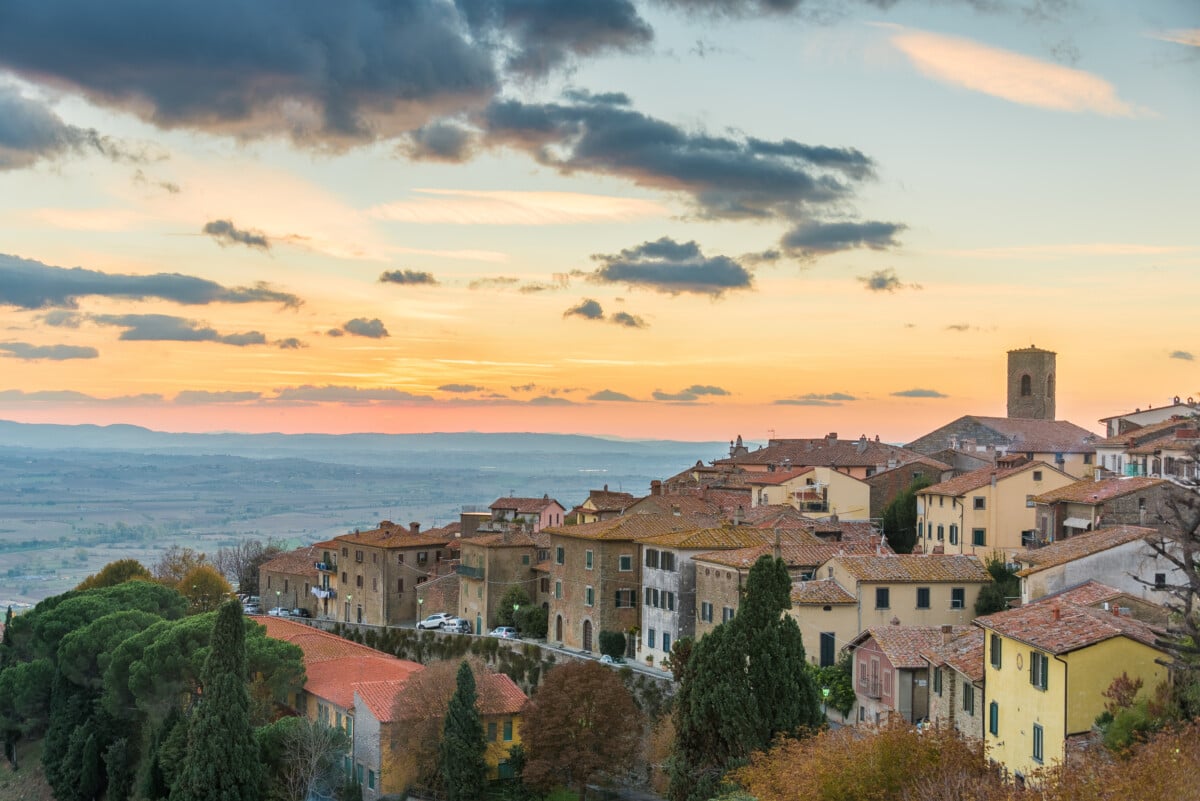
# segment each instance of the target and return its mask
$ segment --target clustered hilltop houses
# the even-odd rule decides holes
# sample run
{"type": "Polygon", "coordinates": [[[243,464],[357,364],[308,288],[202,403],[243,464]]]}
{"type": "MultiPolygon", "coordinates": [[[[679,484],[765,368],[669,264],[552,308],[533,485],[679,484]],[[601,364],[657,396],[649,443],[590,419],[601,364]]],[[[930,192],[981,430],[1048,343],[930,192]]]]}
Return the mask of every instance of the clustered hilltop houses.
{"type": "MultiPolygon", "coordinates": [[[[965,415],[901,447],[877,437],[776,439],[752,450],[737,437],[727,456],[652,482],[645,496],[599,489],[570,509],[549,495],[499,498],[486,507],[465,507],[458,522],[433,530],[390,522],[297,549],[262,565],[260,587],[263,605],[305,608],[312,620],[269,619],[269,632],[304,648],[309,682],[297,706],[312,717],[350,730],[354,745],[344,765],[361,781],[366,799],[401,790],[388,781],[388,733],[404,723],[393,704],[397,691],[419,666],[341,641],[319,629],[333,621],[367,627],[409,626],[433,611],[465,618],[477,635],[494,625],[504,592],[517,585],[548,614],[547,644],[587,657],[597,655],[600,632],[625,633],[628,658],[642,670],[661,671],[675,641],[701,637],[736,614],[750,568],[763,554],[782,558],[793,578],[792,608],[812,664],[827,667],[849,654],[857,700],[846,724],[876,724],[894,718],[948,727],[986,742],[988,757],[1017,781],[1039,767],[1065,760],[1104,707],[1103,691],[1123,672],[1150,692],[1166,677],[1168,660],[1154,633],[1167,617],[1163,603],[1181,575],[1151,547],[1173,523],[1163,504],[1169,491],[1196,491],[1200,406],[1191,399],[1103,419],[1104,435],[1055,418],[1055,353],[1033,347],[1008,352],[1007,417],[965,415]],[[916,545],[911,554],[895,554],[882,527],[883,509],[917,479],[928,485],[917,494],[916,545]],[[985,563],[996,556],[1018,572],[1020,589],[1004,611],[976,617],[975,600],[993,580],[985,563]]],[[[494,776],[506,774],[508,748],[519,741],[523,692],[499,675],[479,691],[494,776]]]]}

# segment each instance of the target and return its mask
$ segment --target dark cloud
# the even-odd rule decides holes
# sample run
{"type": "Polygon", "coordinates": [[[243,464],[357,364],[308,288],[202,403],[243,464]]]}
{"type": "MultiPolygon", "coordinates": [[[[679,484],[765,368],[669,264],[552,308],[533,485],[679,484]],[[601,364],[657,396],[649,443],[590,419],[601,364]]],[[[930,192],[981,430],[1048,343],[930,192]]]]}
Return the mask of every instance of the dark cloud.
{"type": "Polygon", "coordinates": [[[164,399],[162,395],[153,393],[102,398],[71,390],[53,391],[38,391],[28,392],[20,390],[2,390],[0,394],[0,403],[11,403],[18,404],[30,402],[59,404],[70,403],[117,405],[133,404],[138,405],[160,405],[164,399]]]}
{"type": "Polygon", "coordinates": [[[468,285],[468,289],[474,290],[483,289],[492,289],[509,287],[520,283],[518,278],[503,276],[499,276],[472,280],[468,285]]]}
{"type": "Polygon", "coordinates": [[[603,265],[591,274],[591,280],[602,283],[621,283],[648,288],[672,294],[684,292],[710,295],[716,297],[731,289],[749,288],[752,284],[752,276],[744,267],[726,256],[704,257],[695,241],[678,243],[666,236],[654,242],[647,242],[614,255],[596,255],[592,257],[603,265]]]}
{"type": "Polygon", "coordinates": [[[25,360],[39,360],[60,361],[76,359],[90,359],[99,357],[99,351],[95,347],[63,345],[36,346],[28,343],[16,342],[0,343],[0,352],[6,352],[10,357],[25,360]]]}
{"type": "Polygon", "coordinates": [[[347,322],[342,326],[342,330],[349,334],[357,336],[376,339],[389,337],[389,334],[383,322],[377,318],[368,319],[364,318],[356,318],[347,322]]]}
{"type": "Polygon", "coordinates": [[[506,54],[505,65],[508,71],[527,76],[541,76],[575,58],[615,51],[631,51],[649,44],[653,38],[653,30],[640,16],[631,0],[460,0],[456,1],[475,37],[495,44],[506,54]]]}
{"type": "Polygon", "coordinates": [[[801,6],[803,0],[656,0],[657,4],[688,11],[731,16],[744,16],[761,13],[784,14],[795,10],[801,6]]]}
{"type": "Polygon", "coordinates": [[[126,329],[117,338],[126,341],[166,341],[189,342],[211,342],[241,347],[251,345],[266,344],[266,337],[260,332],[254,331],[223,335],[199,321],[161,314],[127,314],[123,315],[90,315],[88,319],[98,324],[126,329]]]}
{"type": "Polygon", "coordinates": [[[945,398],[950,397],[936,390],[928,389],[915,388],[912,389],[890,393],[893,397],[920,398],[945,398]]]}
{"type": "Polygon", "coordinates": [[[279,349],[300,349],[306,347],[302,341],[294,337],[290,337],[278,340],[274,343],[279,349]]]}
{"type": "Polygon", "coordinates": [[[652,393],[655,400],[681,402],[693,402],[704,396],[727,396],[731,393],[720,387],[709,385],[693,385],[674,393],[657,390],[652,393]]]}
{"type": "Polygon", "coordinates": [[[529,400],[527,403],[534,406],[558,406],[575,405],[575,403],[567,398],[547,396],[538,396],[529,400]]]}
{"type": "Polygon", "coordinates": [[[257,392],[186,390],[178,393],[175,397],[173,402],[182,405],[198,405],[232,403],[237,403],[258,400],[262,398],[262,394],[257,392]]]}
{"type": "MultiPolygon", "coordinates": [[[[146,155],[92,129],[85,129],[66,124],[60,117],[40,102],[22,95],[13,85],[0,85],[0,171],[28,167],[40,160],[53,160],[68,154],[95,153],[115,161],[137,162],[146,160],[146,155]]],[[[0,28],[3,24],[4,10],[0,10],[0,28]]],[[[5,35],[0,31],[0,40],[5,35]]]]}
{"type": "Polygon", "coordinates": [[[635,398],[620,392],[605,389],[589,395],[587,399],[591,401],[635,402],[637,402],[635,398]]]}
{"type": "Polygon", "coordinates": [[[1181,350],[1177,350],[1170,353],[1170,358],[1175,359],[1189,361],[1194,361],[1194,356],[1192,352],[1181,350]]]}
{"type": "Polygon", "coordinates": [[[206,223],[201,232],[210,236],[223,247],[235,244],[241,244],[251,248],[265,250],[270,250],[271,244],[266,235],[258,231],[238,229],[230,220],[216,220],[206,223]]]}
{"type": "Polygon", "coordinates": [[[610,318],[610,322],[620,326],[638,329],[647,328],[648,324],[644,319],[639,316],[622,311],[613,314],[610,318]]]}
{"type": "Polygon", "coordinates": [[[857,149],[811,146],[790,140],[773,142],[692,133],[629,108],[624,95],[591,95],[580,92],[568,96],[569,103],[529,104],[514,100],[497,101],[488,108],[484,120],[488,144],[510,146],[527,152],[540,162],[564,173],[585,172],[622,176],[642,186],[688,193],[699,215],[709,218],[799,219],[816,207],[850,199],[854,183],[872,174],[873,162],[857,149]]]}
{"type": "Polygon", "coordinates": [[[182,0],[165,4],[120,0],[99,4],[84,0],[53,2],[7,2],[0,5],[0,69],[78,92],[95,104],[128,111],[161,128],[187,128],[249,137],[283,135],[305,144],[334,148],[393,136],[418,127],[444,108],[488,100],[499,85],[489,50],[469,40],[452,5],[431,0],[340,0],[336,3],[306,2],[247,3],[240,0],[182,0]]]}
{"type": "Polygon", "coordinates": [[[514,386],[510,387],[511,391],[516,392],[530,392],[536,389],[537,385],[533,383],[529,383],[524,385],[514,386]]]}
{"type": "Polygon", "coordinates": [[[903,288],[921,289],[920,284],[906,284],[901,282],[893,269],[889,268],[875,271],[865,276],[859,276],[858,279],[869,292],[885,292],[892,293],[903,288]]]}
{"type": "Polygon", "coordinates": [[[604,319],[604,313],[600,304],[596,301],[592,299],[585,299],[579,304],[568,309],[563,314],[564,317],[573,316],[578,316],[592,320],[600,320],[604,319]]]}
{"type": "Polygon", "coordinates": [[[48,325],[54,327],[62,327],[75,329],[80,327],[85,318],[78,312],[66,310],[53,310],[38,317],[48,325]]]}
{"type": "Polygon", "coordinates": [[[789,254],[803,258],[810,258],[856,248],[868,248],[874,250],[882,250],[898,246],[896,235],[908,228],[904,224],[873,221],[859,222],[825,222],[810,220],[799,223],[784,235],[781,241],[782,246],[789,254]]]}
{"type": "Polygon", "coordinates": [[[215,282],[186,275],[161,273],[150,275],[109,274],[77,267],[69,269],[47,265],[37,261],[0,254],[0,304],[27,309],[36,309],[56,307],[71,309],[77,307],[78,299],[85,296],[104,296],[140,300],[156,298],[188,305],[224,303],[276,302],[291,307],[298,307],[302,302],[297,296],[275,290],[263,282],[249,287],[227,288],[215,282]]]}
{"type": "Polygon", "coordinates": [[[776,400],[773,404],[780,405],[810,406],[825,407],[841,406],[843,402],[859,400],[858,398],[846,393],[834,392],[832,393],[808,393],[794,397],[776,400]]]}
{"type": "Polygon", "coordinates": [[[447,384],[438,387],[438,390],[453,393],[473,393],[485,391],[486,387],[469,384],[447,384]]]}
{"type": "Polygon", "coordinates": [[[403,403],[418,403],[431,402],[433,398],[426,395],[418,395],[390,388],[361,388],[348,386],[330,385],[319,386],[311,385],[304,385],[296,387],[277,388],[274,400],[292,403],[335,403],[358,404],[403,403]]]}
{"type": "Polygon", "coordinates": [[[379,282],[406,285],[437,285],[438,282],[431,273],[422,271],[404,270],[386,271],[380,275],[379,282]]]}
{"type": "Polygon", "coordinates": [[[329,329],[326,333],[327,336],[334,337],[340,337],[344,336],[344,331],[340,329],[329,329]]]}
{"type": "Polygon", "coordinates": [[[401,153],[414,160],[460,163],[466,161],[474,155],[477,144],[474,132],[460,125],[444,121],[438,121],[407,133],[401,142],[399,149],[401,153]]]}

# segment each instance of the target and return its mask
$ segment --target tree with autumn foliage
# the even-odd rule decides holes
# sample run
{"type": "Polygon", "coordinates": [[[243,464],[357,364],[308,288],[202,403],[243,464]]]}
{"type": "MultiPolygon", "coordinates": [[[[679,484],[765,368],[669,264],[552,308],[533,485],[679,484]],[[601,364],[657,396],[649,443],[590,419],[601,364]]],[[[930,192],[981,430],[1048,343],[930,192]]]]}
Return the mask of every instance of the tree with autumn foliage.
{"type": "Polygon", "coordinates": [[[549,672],[525,711],[522,732],[523,746],[527,757],[523,773],[524,782],[533,789],[547,792],[561,785],[578,790],[582,801],[588,784],[602,774],[629,764],[638,752],[643,728],[643,718],[632,697],[615,671],[591,660],[557,665],[549,672]]]}
{"type": "Polygon", "coordinates": [[[213,567],[207,564],[199,564],[182,577],[176,586],[178,592],[188,600],[189,614],[198,614],[214,610],[232,597],[232,588],[228,581],[213,567]]]}
{"type": "Polygon", "coordinates": [[[74,589],[81,591],[111,586],[132,580],[153,581],[153,575],[140,562],[134,559],[123,559],[109,563],[97,573],[89,576],[74,589]]]}
{"type": "Polygon", "coordinates": [[[726,771],[743,763],[754,752],[767,748],[777,737],[798,737],[824,724],[818,692],[806,662],[801,633],[795,620],[789,615],[791,580],[783,560],[765,554],[750,570],[745,595],[734,618],[722,624],[693,645],[685,665],[675,665],[680,685],[675,704],[675,748],[670,760],[671,783],[668,795],[671,801],[703,801],[716,794],[726,771]]]}

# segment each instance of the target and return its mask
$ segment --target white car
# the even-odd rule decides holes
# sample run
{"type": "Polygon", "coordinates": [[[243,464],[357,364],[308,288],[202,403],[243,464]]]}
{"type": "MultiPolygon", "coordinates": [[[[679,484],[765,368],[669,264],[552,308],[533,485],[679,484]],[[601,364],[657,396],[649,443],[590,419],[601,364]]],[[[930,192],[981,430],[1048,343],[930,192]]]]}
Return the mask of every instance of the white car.
{"type": "Polygon", "coordinates": [[[269,609],[267,613],[270,616],[286,617],[290,616],[290,612],[289,608],[279,607],[269,609]]]}
{"type": "Polygon", "coordinates": [[[493,629],[489,634],[489,636],[501,638],[512,639],[518,636],[516,628],[509,626],[500,626],[493,629]]]}
{"type": "Polygon", "coordinates": [[[441,629],[443,625],[454,617],[449,614],[443,612],[431,614],[416,624],[416,628],[421,629],[441,629]]]}

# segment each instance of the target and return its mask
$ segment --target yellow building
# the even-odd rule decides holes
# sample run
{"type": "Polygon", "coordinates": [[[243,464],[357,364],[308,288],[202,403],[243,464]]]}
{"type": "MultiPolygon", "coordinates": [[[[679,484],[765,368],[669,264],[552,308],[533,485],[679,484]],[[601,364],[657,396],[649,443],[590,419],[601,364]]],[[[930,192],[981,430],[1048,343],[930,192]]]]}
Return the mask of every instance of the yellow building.
{"type": "Polygon", "coordinates": [[[1159,662],[1165,655],[1156,645],[1152,627],[1113,605],[1110,609],[1088,606],[1098,586],[1112,594],[1112,589],[1090,583],[1076,591],[1068,591],[1024,606],[975,619],[985,632],[985,745],[989,757],[1022,782],[1036,770],[1064,761],[1070,737],[1088,732],[1105,705],[1104,691],[1123,673],[1143,681],[1143,694],[1150,693],[1167,677],[1167,669],[1159,662]]]}
{"type": "Polygon", "coordinates": [[[1037,495],[1075,483],[1070,475],[1044,462],[1029,462],[1010,468],[986,467],[931,486],[919,492],[917,500],[917,551],[974,554],[984,557],[998,550],[1011,554],[1021,549],[1036,529],[1036,509],[1032,499],[1037,495]]]}
{"type": "Polygon", "coordinates": [[[746,477],[746,483],[751,486],[752,507],[787,504],[814,518],[836,514],[840,520],[864,520],[869,518],[871,486],[861,479],[827,466],[814,466],[751,474],[746,477]]]}
{"type": "Polygon", "coordinates": [[[791,607],[788,613],[796,620],[801,632],[808,661],[816,666],[823,667],[835,665],[841,647],[858,634],[857,599],[834,579],[820,579],[794,583],[791,592],[791,607]]]}

